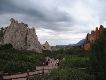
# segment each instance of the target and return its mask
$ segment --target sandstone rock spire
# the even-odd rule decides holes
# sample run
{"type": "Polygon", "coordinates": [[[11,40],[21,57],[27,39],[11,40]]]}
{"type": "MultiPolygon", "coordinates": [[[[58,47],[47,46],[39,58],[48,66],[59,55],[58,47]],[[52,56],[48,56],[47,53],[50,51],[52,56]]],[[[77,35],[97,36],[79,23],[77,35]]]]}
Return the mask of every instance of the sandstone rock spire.
{"type": "Polygon", "coordinates": [[[45,44],[42,45],[42,49],[44,50],[48,50],[51,51],[51,47],[47,41],[46,40],[45,44]]]}
{"type": "Polygon", "coordinates": [[[10,19],[11,23],[6,29],[5,27],[5,31],[3,36],[3,40],[2,44],[12,44],[12,45],[15,49],[24,50],[29,50],[41,53],[42,51],[41,45],[39,41],[38,42],[38,38],[34,29],[29,28],[27,24],[21,23],[17,23],[19,22],[14,19],[12,18],[10,19]]]}

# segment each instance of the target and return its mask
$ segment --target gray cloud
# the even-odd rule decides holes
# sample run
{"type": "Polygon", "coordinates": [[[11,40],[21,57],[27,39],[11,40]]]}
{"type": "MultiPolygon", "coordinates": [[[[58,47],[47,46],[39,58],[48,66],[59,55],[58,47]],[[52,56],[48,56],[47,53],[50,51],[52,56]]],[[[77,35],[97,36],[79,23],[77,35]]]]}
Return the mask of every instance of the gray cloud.
{"type": "MultiPolygon", "coordinates": [[[[33,5],[34,8],[32,8],[32,6],[29,6],[28,8],[29,3],[31,5],[32,3],[31,4],[30,0],[27,1],[29,2],[25,2],[25,0],[18,0],[20,1],[14,0],[1,0],[0,3],[0,14],[6,14],[4,13],[9,14],[13,13],[16,14],[14,13],[19,14],[26,16],[24,18],[26,19],[24,19],[25,21],[29,19],[27,18],[31,18],[28,20],[32,20],[30,21],[35,23],[36,21],[37,23],[38,25],[38,23],[43,25],[44,24],[50,24],[48,23],[55,24],[56,26],[57,22],[64,22],[71,21],[70,16],[67,16],[69,15],[65,12],[61,12],[63,11],[58,10],[58,6],[57,8],[52,7],[54,8],[51,7],[52,10],[45,9],[47,8],[42,6],[44,5],[41,4],[37,5],[33,5]]],[[[50,26],[46,26],[44,25],[45,27],[50,29],[50,26]]]]}
{"type": "Polygon", "coordinates": [[[34,4],[29,0],[25,2],[25,0],[1,0],[0,3],[0,12],[1,10],[0,14],[14,14],[12,15],[14,16],[10,15],[12,16],[9,16],[9,18],[11,17],[15,16],[14,17],[18,18],[18,19],[28,23],[29,24],[33,25],[31,26],[36,26],[48,29],[55,30],[55,31],[70,30],[65,27],[70,27],[71,24],[72,26],[72,21],[73,21],[71,17],[70,18],[69,14],[63,11],[59,10],[57,5],[54,4],[52,7],[51,5],[49,10],[47,5],[47,7],[44,6],[46,5],[41,3],[42,1],[35,0],[36,4],[35,2],[34,4]],[[20,14],[23,16],[19,18],[20,17],[15,17],[18,15],[16,14],[20,14]]]}

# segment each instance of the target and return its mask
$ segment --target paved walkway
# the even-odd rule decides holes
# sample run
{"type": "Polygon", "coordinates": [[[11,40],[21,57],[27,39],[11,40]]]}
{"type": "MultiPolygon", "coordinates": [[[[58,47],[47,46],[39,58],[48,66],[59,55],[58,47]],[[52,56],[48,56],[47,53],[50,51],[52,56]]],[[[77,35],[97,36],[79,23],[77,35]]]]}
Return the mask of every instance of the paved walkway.
{"type": "Polygon", "coordinates": [[[19,73],[11,75],[7,74],[3,74],[3,79],[8,80],[8,79],[17,80],[26,80],[27,78],[32,76],[33,78],[34,75],[38,75],[41,74],[41,75],[49,73],[51,70],[56,69],[57,69],[58,65],[56,64],[60,61],[58,60],[51,59],[48,61],[48,65],[44,66],[38,66],[37,65],[36,70],[31,71],[24,73],[19,73]]]}

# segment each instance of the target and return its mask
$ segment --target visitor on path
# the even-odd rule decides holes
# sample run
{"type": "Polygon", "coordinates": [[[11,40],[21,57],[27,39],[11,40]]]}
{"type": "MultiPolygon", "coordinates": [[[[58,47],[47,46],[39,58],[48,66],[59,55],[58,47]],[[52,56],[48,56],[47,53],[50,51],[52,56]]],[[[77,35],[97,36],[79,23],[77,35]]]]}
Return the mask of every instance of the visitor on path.
{"type": "Polygon", "coordinates": [[[56,63],[58,67],[59,65],[59,59],[56,59],[56,63]]]}

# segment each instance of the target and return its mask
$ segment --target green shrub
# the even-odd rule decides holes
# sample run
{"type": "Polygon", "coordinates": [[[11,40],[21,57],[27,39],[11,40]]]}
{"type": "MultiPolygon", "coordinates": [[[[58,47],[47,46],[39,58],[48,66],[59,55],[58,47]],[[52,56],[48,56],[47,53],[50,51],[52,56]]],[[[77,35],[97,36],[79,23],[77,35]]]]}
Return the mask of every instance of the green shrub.
{"type": "Polygon", "coordinates": [[[45,58],[42,54],[34,53],[36,52],[26,51],[22,51],[16,50],[12,48],[5,46],[7,47],[2,47],[2,49],[0,49],[0,71],[15,73],[13,72],[17,73],[15,72],[23,72],[27,71],[27,69],[31,70],[35,70],[36,68],[36,66],[42,65],[43,61],[44,63],[45,58]]]}
{"type": "Polygon", "coordinates": [[[0,49],[12,49],[14,47],[10,44],[4,44],[6,45],[2,45],[1,44],[0,49]]]}

